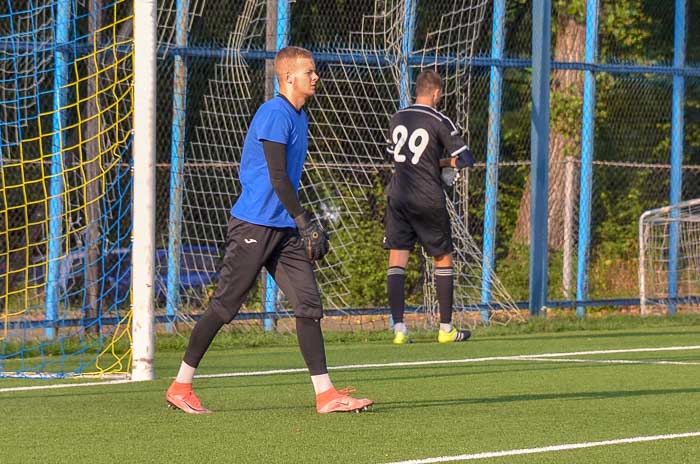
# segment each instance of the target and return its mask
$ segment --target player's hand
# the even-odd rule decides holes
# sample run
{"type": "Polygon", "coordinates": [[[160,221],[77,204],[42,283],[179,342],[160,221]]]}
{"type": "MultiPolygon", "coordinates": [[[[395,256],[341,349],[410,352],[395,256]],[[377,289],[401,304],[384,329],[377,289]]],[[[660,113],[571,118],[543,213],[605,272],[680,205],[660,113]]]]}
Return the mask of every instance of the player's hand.
{"type": "Polygon", "coordinates": [[[309,260],[314,261],[322,259],[329,252],[329,239],[328,235],[319,222],[311,216],[308,212],[305,212],[294,219],[296,223],[309,260]]]}
{"type": "Polygon", "coordinates": [[[458,156],[456,160],[455,167],[458,169],[469,168],[473,167],[474,163],[474,158],[469,148],[461,152],[458,156]]]}
{"type": "Polygon", "coordinates": [[[443,167],[441,170],[441,178],[443,182],[446,186],[451,187],[459,176],[457,169],[450,167],[443,167]]]}

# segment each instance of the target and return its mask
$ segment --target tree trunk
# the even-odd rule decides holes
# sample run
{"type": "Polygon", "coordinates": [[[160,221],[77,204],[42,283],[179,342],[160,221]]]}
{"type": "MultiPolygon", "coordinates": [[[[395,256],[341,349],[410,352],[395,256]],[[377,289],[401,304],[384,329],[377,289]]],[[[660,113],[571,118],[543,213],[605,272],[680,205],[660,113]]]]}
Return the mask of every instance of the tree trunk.
{"type": "MultiPolygon", "coordinates": [[[[86,250],[85,263],[87,267],[86,272],[87,303],[87,317],[96,319],[99,315],[100,267],[99,263],[101,252],[101,209],[100,198],[104,188],[104,181],[100,175],[102,162],[100,125],[101,119],[99,100],[99,79],[97,62],[102,58],[99,54],[87,60],[87,99],[85,103],[85,113],[87,120],[84,126],[84,138],[85,142],[82,148],[82,160],[84,164],[85,180],[84,178],[85,194],[86,250]]],[[[102,26],[102,0],[90,0],[89,5],[89,28],[94,50],[99,50],[100,44],[100,30],[102,26]]],[[[91,332],[99,335],[99,324],[93,324],[91,332]]]]}
{"type": "MultiPolygon", "coordinates": [[[[550,89],[552,97],[552,117],[550,121],[548,203],[548,245],[551,250],[561,250],[564,244],[565,200],[566,196],[565,175],[565,156],[580,157],[580,145],[578,139],[580,132],[580,110],[583,85],[583,73],[579,71],[555,70],[552,74],[550,89]],[[574,119],[579,123],[572,125],[569,117],[564,118],[559,116],[572,116],[561,113],[566,109],[561,106],[571,102],[576,102],[576,112],[574,119]]],[[[585,24],[580,24],[571,16],[559,15],[558,20],[554,60],[564,62],[580,62],[584,60],[585,42],[585,24]]],[[[521,199],[518,219],[513,239],[516,244],[530,245],[530,185],[528,181],[521,199]]],[[[577,191],[572,197],[577,198],[577,191]]],[[[573,108],[569,103],[568,108],[573,108]]]]}

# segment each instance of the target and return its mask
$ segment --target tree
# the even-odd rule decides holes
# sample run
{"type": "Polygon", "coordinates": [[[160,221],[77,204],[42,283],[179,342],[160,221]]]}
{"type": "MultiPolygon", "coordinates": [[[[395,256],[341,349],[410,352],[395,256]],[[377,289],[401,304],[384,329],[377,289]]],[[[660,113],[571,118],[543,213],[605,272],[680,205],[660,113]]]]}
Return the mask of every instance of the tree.
{"type": "MultiPolygon", "coordinates": [[[[581,115],[584,72],[575,70],[553,70],[550,87],[551,102],[550,137],[549,145],[548,238],[550,250],[561,250],[564,242],[565,194],[565,157],[579,158],[580,154],[581,115]]],[[[600,37],[625,38],[617,49],[618,59],[638,59],[643,56],[645,40],[649,37],[650,19],[644,11],[643,0],[623,0],[600,8],[600,37]]],[[[585,31],[586,0],[555,0],[556,19],[553,23],[554,44],[553,59],[559,62],[583,62],[586,42],[585,31]]],[[[527,182],[521,199],[518,218],[513,236],[513,243],[525,245],[530,244],[530,188],[527,182]]],[[[578,182],[574,182],[574,198],[577,198],[578,182]]],[[[607,52],[603,47],[601,55],[607,52]]],[[[608,43],[618,43],[612,40],[608,43]]]]}

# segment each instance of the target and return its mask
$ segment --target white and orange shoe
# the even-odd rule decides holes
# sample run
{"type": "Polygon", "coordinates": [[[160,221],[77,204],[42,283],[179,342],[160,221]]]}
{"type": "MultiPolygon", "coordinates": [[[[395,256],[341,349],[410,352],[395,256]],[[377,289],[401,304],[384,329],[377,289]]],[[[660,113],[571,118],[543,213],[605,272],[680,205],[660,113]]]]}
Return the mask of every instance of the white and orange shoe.
{"type": "Polygon", "coordinates": [[[211,414],[212,411],[203,407],[200,401],[192,390],[192,384],[186,383],[173,382],[166,393],[166,399],[169,408],[175,409],[179,409],[189,414],[211,414]]]}
{"type": "Polygon", "coordinates": [[[320,414],[325,414],[333,412],[359,412],[368,410],[369,406],[373,405],[374,401],[364,398],[359,399],[348,395],[356,390],[349,388],[338,390],[332,387],[331,389],[316,395],[317,411],[320,414]]]}

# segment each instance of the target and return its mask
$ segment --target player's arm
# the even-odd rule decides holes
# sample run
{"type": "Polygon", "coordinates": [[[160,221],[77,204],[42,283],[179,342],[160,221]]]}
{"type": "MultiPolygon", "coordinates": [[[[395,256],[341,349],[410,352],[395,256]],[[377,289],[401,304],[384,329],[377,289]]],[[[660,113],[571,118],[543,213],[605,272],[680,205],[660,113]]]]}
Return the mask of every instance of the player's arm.
{"type": "Polygon", "coordinates": [[[268,166],[271,184],[280,201],[297,225],[308,256],[310,260],[320,260],[329,250],[328,236],[320,224],[301,206],[296,192],[287,173],[286,145],[281,143],[263,140],[263,149],[268,166]]]}
{"type": "Polygon", "coordinates": [[[469,168],[473,167],[474,163],[474,159],[471,150],[465,145],[459,150],[451,153],[450,157],[451,167],[458,169],[469,168]]]}
{"type": "Polygon", "coordinates": [[[385,151],[388,156],[390,161],[393,162],[395,157],[395,144],[392,136],[393,130],[395,126],[394,121],[394,117],[392,117],[390,121],[388,133],[386,135],[386,146],[385,151]]]}
{"type": "Polygon", "coordinates": [[[300,203],[296,192],[287,173],[286,145],[281,143],[263,140],[263,149],[267,163],[272,186],[280,201],[292,218],[302,215],[304,210],[300,203]]]}
{"type": "Polygon", "coordinates": [[[440,167],[449,167],[457,169],[470,168],[474,166],[474,159],[471,151],[463,139],[458,129],[449,118],[445,118],[439,132],[444,146],[450,157],[440,160],[440,167]]]}
{"type": "Polygon", "coordinates": [[[440,159],[440,168],[447,167],[457,169],[461,169],[465,167],[472,167],[474,163],[473,156],[470,150],[465,146],[466,150],[462,152],[453,154],[449,157],[440,159]]]}
{"type": "Polygon", "coordinates": [[[445,158],[440,159],[441,177],[443,183],[449,187],[454,184],[459,175],[457,170],[467,167],[473,167],[474,160],[470,150],[462,138],[460,132],[451,120],[445,117],[440,126],[438,131],[439,137],[449,156],[445,158]]]}
{"type": "Polygon", "coordinates": [[[441,158],[439,161],[439,165],[441,168],[448,167],[455,168],[456,160],[457,159],[453,157],[450,157],[446,158],[441,158]]]}

